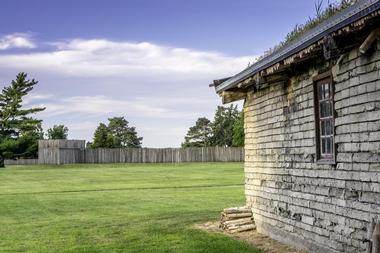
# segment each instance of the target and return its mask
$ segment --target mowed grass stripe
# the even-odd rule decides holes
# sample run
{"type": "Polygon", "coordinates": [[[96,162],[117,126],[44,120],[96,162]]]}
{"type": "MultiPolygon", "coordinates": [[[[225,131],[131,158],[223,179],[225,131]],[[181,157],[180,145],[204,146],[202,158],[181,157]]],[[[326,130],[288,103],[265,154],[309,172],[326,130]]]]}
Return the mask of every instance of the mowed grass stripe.
{"type": "Polygon", "coordinates": [[[151,190],[172,189],[181,189],[202,188],[215,188],[224,187],[222,188],[239,187],[244,186],[244,184],[231,184],[227,185],[204,185],[184,186],[162,187],[145,187],[125,188],[103,189],[94,189],[70,191],[71,190],[62,191],[40,192],[31,192],[9,193],[0,193],[0,197],[2,195],[20,195],[39,194],[59,194],[72,193],[91,192],[95,192],[116,191],[120,191],[141,190],[151,190]]]}
{"type": "Polygon", "coordinates": [[[233,163],[226,165],[222,163],[193,164],[125,164],[87,165],[44,166],[34,166],[37,168],[25,166],[11,167],[4,170],[0,170],[0,193],[26,192],[23,190],[28,188],[28,192],[75,191],[81,190],[98,189],[140,188],[184,186],[199,185],[219,185],[240,184],[244,182],[244,177],[243,173],[236,173],[236,165],[241,167],[241,163],[233,163]]]}

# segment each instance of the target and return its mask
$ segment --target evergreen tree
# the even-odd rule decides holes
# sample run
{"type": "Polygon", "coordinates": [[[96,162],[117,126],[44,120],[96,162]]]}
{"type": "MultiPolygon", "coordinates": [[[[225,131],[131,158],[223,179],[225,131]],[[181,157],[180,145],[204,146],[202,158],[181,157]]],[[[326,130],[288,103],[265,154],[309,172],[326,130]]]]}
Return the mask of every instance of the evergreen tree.
{"type": "Polygon", "coordinates": [[[6,138],[1,141],[0,146],[0,151],[3,157],[9,159],[13,159],[18,157],[23,158],[36,158],[38,153],[38,140],[43,139],[43,133],[42,129],[41,124],[37,124],[34,128],[27,131],[23,131],[18,138],[6,138]]]}
{"type": "Polygon", "coordinates": [[[219,106],[216,111],[212,125],[212,131],[211,146],[217,146],[228,147],[232,146],[233,140],[233,130],[235,122],[239,116],[239,112],[236,105],[231,104],[229,107],[225,107],[219,106]]]}
{"type": "Polygon", "coordinates": [[[189,129],[186,136],[185,137],[185,141],[186,142],[182,143],[182,147],[205,147],[210,146],[210,139],[212,135],[212,131],[211,124],[210,120],[204,117],[202,118],[198,118],[195,125],[189,129]]]}
{"type": "Polygon", "coordinates": [[[53,127],[47,130],[48,139],[67,139],[68,133],[68,128],[66,126],[62,125],[54,125],[53,127]]]}
{"type": "Polygon", "coordinates": [[[37,153],[38,140],[43,138],[41,123],[43,121],[33,118],[31,115],[44,110],[46,108],[24,108],[22,103],[25,96],[31,91],[38,82],[33,79],[31,80],[27,80],[27,73],[20,72],[8,87],[4,87],[0,95],[0,155],[6,158],[25,157],[36,157],[37,153]]]}
{"type": "Polygon", "coordinates": [[[212,123],[208,118],[198,118],[195,125],[188,130],[184,143],[182,143],[182,147],[197,147],[216,146],[227,147],[234,146],[239,147],[244,146],[244,117],[243,112],[239,112],[236,105],[231,104],[229,107],[218,106],[212,123]]]}
{"type": "Polygon", "coordinates": [[[112,148],[113,146],[113,138],[111,134],[109,132],[108,128],[104,123],[100,123],[96,130],[95,130],[93,142],[91,145],[91,148],[112,148]]]}
{"type": "Polygon", "coordinates": [[[93,148],[93,145],[92,147],[93,143],[94,142],[87,141],[86,146],[88,148],[93,148]]]}
{"type": "Polygon", "coordinates": [[[232,146],[239,147],[244,147],[245,134],[244,133],[244,112],[240,112],[239,116],[234,123],[233,128],[233,137],[232,146]]]}

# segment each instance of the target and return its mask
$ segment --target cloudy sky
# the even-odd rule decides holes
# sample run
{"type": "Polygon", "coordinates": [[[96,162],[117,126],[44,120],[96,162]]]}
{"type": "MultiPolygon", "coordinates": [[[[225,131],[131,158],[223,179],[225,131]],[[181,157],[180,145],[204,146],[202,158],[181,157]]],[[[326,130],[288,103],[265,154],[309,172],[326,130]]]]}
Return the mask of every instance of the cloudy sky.
{"type": "Polygon", "coordinates": [[[143,147],[176,147],[180,145],[187,130],[198,117],[206,116],[211,119],[220,99],[208,85],[212,80],[235,74],[244,68],[258,56],[284,38],[286,34],[296,24],[302,23],[314,14],[314,0],[202,0],[59,0],[2,0],[0,12],[0,87],[7,86],[17,73],[23,71],[40,82],[24,102],[26,106],[38,105],[45,106],[46,110],[38,115],[46,129],[55,124],[63,124],[69,127],[69,138],[91,140],[96,126],[113,116],[125,116],[143,138],[143,147]]]}

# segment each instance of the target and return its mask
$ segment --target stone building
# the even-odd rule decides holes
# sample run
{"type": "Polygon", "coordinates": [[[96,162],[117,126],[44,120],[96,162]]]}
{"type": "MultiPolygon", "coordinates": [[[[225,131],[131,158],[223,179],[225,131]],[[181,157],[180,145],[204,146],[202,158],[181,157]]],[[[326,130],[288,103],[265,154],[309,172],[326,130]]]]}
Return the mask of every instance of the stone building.
{"type": "Polygon", "coordinates": [[[291,43],[269,55],[232,77],[214,81],[213,85],[225,104],[244,99],[245,127],[245,183],[246,204],[252,208],[258,231],[280,241],[314,252],[370,252],[373,243],[372,236],[375,225],[380,223],[380,12],[380,2],[376,0],[361,0],[306,33],[291,43]]]}

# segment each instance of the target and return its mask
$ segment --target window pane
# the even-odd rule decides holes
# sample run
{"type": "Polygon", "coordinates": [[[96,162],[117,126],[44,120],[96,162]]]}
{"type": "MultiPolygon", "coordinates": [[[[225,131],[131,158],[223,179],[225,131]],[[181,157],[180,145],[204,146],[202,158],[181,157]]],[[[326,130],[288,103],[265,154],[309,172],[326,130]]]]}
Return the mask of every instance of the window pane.
{"type": "Polygon", "coordinates": [[[324,98],[329,98],[330,96],[330,91],[329,93],[330,88],[329,90],[329,84],[327,83],[325,84],[324,85],[324,90],[325,94],[324,92],[324,98]]]}
{"type": "Polygon", "coordinates": [[[326,153],[326,139],[325,138],[321,138],[321,153],[324,154],[326,153]]]}
{"type": "Polygon", "coordinates": [[[325,114],[325,110],[324,103],[323,102],[319,104],[320,110],[320,117],[322,117],[323,118],[325,114]]]}
{"type": "Polygon", "coordinates": [[[332,116],[332,105],[330,101],[325,101],[320,103],[320,117],[323,118],[332,116]]]}
{"type": "Polygon", "coordinates": [[[325,102],[325,117],[331,116],[331,103],[329,102],[325,102]]]}
{"type": "Polygon", "coordinates": [[[319,100],[325,99],[324,98],[323,85],[319,85],[319,100]]]}
{"type": "Polygon", "coordinates": [[[327,110],[328,110],[327,105],[328,107],[328,102],[321,102],[320,105],[320,117],[323,118],[327,116],[329,116],[327,110]]]}
{"type": "Polygon", "coordinates": [[[321,131],[321,136],[327,135],[326,134],[326,128],[325,121],[321,120],[321,125],[320,123],[321,131]]]}
{"type": "Polygon", "coordinates": [[[331,123],[332,125],[332,120],[328,119],[330,120],[326,120],[325,123],[326,127],[325,131],[325,135],[332,135],[332,130],[331,123]]]}
{"type": "Polygon", "coordinates": [[[332,138],[330,137],[331,138],[327,138],[326,141],[327,148],[326,149],[326,153],[328,154],[332,154],[332,138]]]}

